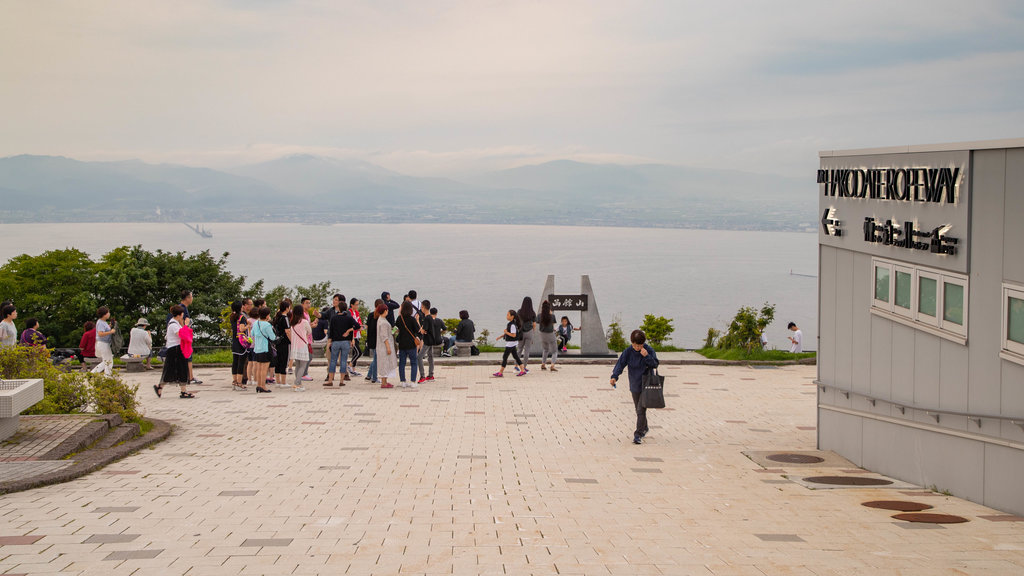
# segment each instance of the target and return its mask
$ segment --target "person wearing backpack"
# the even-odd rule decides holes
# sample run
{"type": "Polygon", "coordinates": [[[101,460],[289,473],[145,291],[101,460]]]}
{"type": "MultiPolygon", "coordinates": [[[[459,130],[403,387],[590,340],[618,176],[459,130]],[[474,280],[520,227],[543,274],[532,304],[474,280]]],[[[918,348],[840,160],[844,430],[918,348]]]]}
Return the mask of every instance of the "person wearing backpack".
{"type": "Polygon", "coordinates": [[[253,379],[257,387],[257,393],[270,393],[271,389],[264,384],[273,354],[272,349],[278,337],[270,320],[271,311],[269,307],[263,305],[258,312],[258,320],[252,323],[251,330],[251,335],[253,339],[254,364],[253,379]]]}

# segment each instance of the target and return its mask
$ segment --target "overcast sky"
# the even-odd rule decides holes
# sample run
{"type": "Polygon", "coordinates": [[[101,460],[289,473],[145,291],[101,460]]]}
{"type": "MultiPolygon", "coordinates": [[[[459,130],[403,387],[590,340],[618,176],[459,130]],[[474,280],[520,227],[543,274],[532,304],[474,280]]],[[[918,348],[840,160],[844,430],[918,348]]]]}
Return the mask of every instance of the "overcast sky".
{"type": "Polygon", "coordinates": [[[131,158],[221,167],[259,161],[297,152],[359,158],[415,175],[452,174],[566,158],[588,161],[658,162],[806,176],[816,168],[818,150],[1015,137],[1024,137],[1024,1],[880,1],[622,1],[244,0],[162,1],[0,0],[0,157],[24,153],[64,155],[86,160],[131,158]]]}

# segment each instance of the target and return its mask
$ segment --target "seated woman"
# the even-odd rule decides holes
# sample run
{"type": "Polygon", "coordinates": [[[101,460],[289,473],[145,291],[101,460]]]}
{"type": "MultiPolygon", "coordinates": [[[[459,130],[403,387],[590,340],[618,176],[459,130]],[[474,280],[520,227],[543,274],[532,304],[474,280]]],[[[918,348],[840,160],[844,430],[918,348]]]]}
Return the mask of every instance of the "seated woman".
{"type": "Polygon", "coordinates": [[[151,362],[152,350],[152,334],[148,331],[149,323],[146,318],[140,318],[130,332],[130,337],[128,351],[129,357],[142,358],[144,361],[144,368],[147,370],[152,370],[151,362]]]}

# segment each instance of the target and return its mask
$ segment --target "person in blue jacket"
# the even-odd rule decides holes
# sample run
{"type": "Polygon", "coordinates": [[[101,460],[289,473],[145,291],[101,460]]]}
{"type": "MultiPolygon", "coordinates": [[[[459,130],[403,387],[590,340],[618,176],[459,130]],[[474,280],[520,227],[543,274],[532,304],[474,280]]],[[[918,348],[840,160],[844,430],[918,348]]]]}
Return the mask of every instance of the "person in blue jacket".
{"type": "Polygon", "coordinates": [[[622,352],[613,370],[610,381],[610,385],[614,388],[623,371],[628,368],[628,378],[637,416],[637,422],[633,437],[633,444],[641,444],[641,440],[648,432],[648,424],[646,414],[646,407],[641,406],[640,401],[642,386],[642,376],[646,371],[656,368],[659,364],[655,351],[646,343],[646,334],[640,329],[633,331],[630,336],[631,345],[622,352]]]}

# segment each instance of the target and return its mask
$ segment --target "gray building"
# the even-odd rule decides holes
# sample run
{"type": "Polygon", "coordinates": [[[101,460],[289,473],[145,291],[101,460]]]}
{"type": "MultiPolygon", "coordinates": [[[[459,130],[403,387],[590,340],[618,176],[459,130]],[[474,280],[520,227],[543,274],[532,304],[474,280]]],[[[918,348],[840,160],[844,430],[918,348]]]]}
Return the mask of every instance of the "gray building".
{"type": "Polygon", "coordinates": [[[997,509],[1024,515],[1024,139],[821,152],[818,176],[821,223],[819,242],[818,448],[832,450],[867,469],[926,487],[934,487],[997,509]]]}

